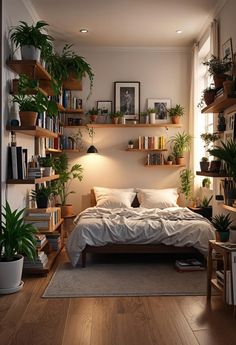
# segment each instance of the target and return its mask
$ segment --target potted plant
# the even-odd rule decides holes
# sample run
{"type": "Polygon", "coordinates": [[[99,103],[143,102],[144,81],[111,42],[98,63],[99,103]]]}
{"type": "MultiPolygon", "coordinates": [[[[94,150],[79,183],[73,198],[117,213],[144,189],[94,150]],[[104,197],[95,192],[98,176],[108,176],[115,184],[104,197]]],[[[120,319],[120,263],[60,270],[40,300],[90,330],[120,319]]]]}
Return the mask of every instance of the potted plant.
{"type": "Polygon", "coordinates": [[[211,86],[206,88],[203,91],[203,98],[206,105],[208,105],[212,103],[213,103],[213,102],[215,98],[216,89],[211,86]]]}
{"type": "MultiPolygon", "coordinates": [[[[211,148],[213,148],[214,143],[219,139],[219,136],[217,134],[213,133],[202,133],[200,136],[202,140],[203,140],[205,144],[204,147],[207,153],[209,153],[211,148]]],[[[210,163],[210,167],[208,167],[208,170],[212,172],[218,173],[221,167],[221,163],[219,160],[215,159],[213,159],[210,163]]]]}
{"type": "Polygon", "coordinates": [[[226,164],[224,164],[226,171],[226,172],[229,177],[222,181],[224,190],[225,198],[225,203],[228,205],[232,205],[234,200],[236,199],[236,141],[232,139],[230,139],[225,144],[222,140],[220,145],[215,146],[215,148],[209,150],[209,153],[220,160],[221,160],[226,164]]]}
{"type": "Polygon", "coordinates": [[[133,140],[129,140],[128,143],[128,147],[129,149],[133,149],[134,145],[134,141],[133,140]]]}
{"type": "Polygon", "coordinates": [[[166,162],[167,165],[172,165],[173,163],[174,157],[172,155],[168,155],[166,162]]]}
{"type": "Polygon", "coordinates": [[[118,111],[117,112],[111,113],[109,115],[111,119],[113,124],[117,124],[119,123],[119,119],[124,115],[122,112],[118,111]]]}
{"type": "Polygon", "coordinates": [[[10,206],[7,201],[6,204],[3,208],[1,223],[0,240],[0,291],[6,293],[12,293],[22,289],[23,284],[21,280],[22,275],[24,255],[28,257],[30,260],[34,260],[36,256],[36,241],[35,236],[37,229],[30,224],[25,224],[23,217],[24,209],[20,210],[11,210],[10,206]]]}
{"type": "Polygon", "coordinates": [[[32,200],[35,201],[36,201],[37,208],[46,208],[48,207],[48,203],[50,198],[53,194],[53,189],[50,185],[46,186],[42,185],[37,186],[36,189],[31,191],[30,195],[32,200]]]}
{"type": "Polygon", "coordinates": [[[207,177],[203,179],[202,182],[202,187],[205,188],[203,187],[207,188],[210,188],[211,182],[211,180],[207,177]]]}
{"type": "Polygon", "coordinates": [[[200,167],[202,172],[207,171],[208,171],[209,167],[209,163],[210,165],[208,157],[202,157],[200,163],[200,167]]]}
{"type": "Polygon", "coordinates": [[[141,118],[145,119],[144,120],[143,122],[146,124],[149,124],[149,115],[147,111],[142,112],[140,114],[141,118]]]}
{"type": "Polygon", "coordinates": [[[223,60],[213,55],[212,55],[209,60],[203,63],[203,65],[207,66],[209,74],[213,76],[214,83],[215,85],[215,89],[220,88],[223,86],[223,82],[227,79],[227,77],[226,73],[230,71],[232,67],[232,63],[231,61],[227,59],[223,59],[223,60]]]}
{"type": "Polygon", "coordinates": [[[179,104],[174,105],[176,106],[169,108],[171,109],[167,109],[168,112],[173,124],[179,124],[180,122],[180,116],[181,118],[184,114],[184,107],[183,107],[179,104]]]}
{"type": "MultiPolygon", "coordinates": [[[[88,97],[90,96],[93,84],[94,75],[91,66],[85,61],[84,57],[82,57],[77,54],[71,49],[72,45],[67,43],[63,48],[61,54],[50,52],[46,58],[47,68],[49,72],[61,87],[63,82],[69,80],[76,81],[80,84],[83,78],[86,74],[89,78],[90,82],[90,93],[88,97]]],[[[66,85],[63,86],[66,88],[66,85]]]]}
{"type": "Polygon", "coordinates": [[[20,21],[18,26],[13,26],[10,30],[10,38],[13,44],[15,44],[16,48],[21,48],[21,54],[23,60],[35,60],[40,61],[40,54],[42,49],[46,49],[47,46],[50,45],[53,40],[53,38],[45,32],[45,27],[49,25],[43,21],[39,21],[34,25],[30,25],[24,21],[20,21]]]}
{"type": "Polygon", "coordinates": [[[192,188],[194,176],[191,170],[189,169],[185,169],[180,172],[180,185],[179,192],[185,195],[186,202],[188,202],[192,194],[192,188]]]}
{"type": "Polygon", "coordinates": [[[73,213],[72,205],[67,203],[68,196],[73,193],[76,193],[70,189],[71,183],[74,179],[81,181],[83,177],[83,167],[79,164],[74,164],[73,166],[69,167],[67,154],[63,154],[54,158],[54,167],[57,174],[59,174],[59,179],[53,183],[53,188],[54,194],[60,197],[61,213],[63,218],[69,215],[72,215],[73,213]]]}
{"type": "Polygon", "coordinates": [[[43,168],[43,176],[49,176],[53,175],[53,161],[54,161],[52,157],[47,156],[45,157],[40,157],[38,161],[39,161],[39,166],[43,168]]]}
{"type": "Polygon", "coordinates": [[[93,106],[93,108],[87,111],[86,116],[87,114],[90,118],[90,123],[92,123],[96,122],[96,121],[99,111],[97,108],[96,110],[93,106]]]}
{"type": "Polygon", "coordinates": [[[230,214],[229,213],[227,214],[219,214],[212,217],[212,223],[216,230],[216,240],[219,241],[225,242],[228,241],[229,237],[229,228],[232,222],[230,218],[230,214]]]}
{"type": "Polygon", "coordinates": [[[171,143],[172,151],[172,153],[175,158],[176,164],[179,165],[184,165],[184,152],[186,152],[190,150],[192,138],[191,135],[188,134],[184,132],[182,133],[178,133],[174,136],[170,138],[169,142],[171,143]]]}
{"type": "Polygon", "coordinates": [[[206,196],[204,196],[200,203],[199,208],[200,206],[200,211],[199,213],[206,218],[210,220],[212,219],[212,206],[210,206],[210,203],[213,197],[213,195],[212,194],[209,198],[206,196]]]}
{"type": "Polygon", "coordinates": [[[152,108],[148,108],[147,111],[147,112],[149,116],[149,120],[150,124],[155,124],[156,116],[156,109],[152,108]]]}

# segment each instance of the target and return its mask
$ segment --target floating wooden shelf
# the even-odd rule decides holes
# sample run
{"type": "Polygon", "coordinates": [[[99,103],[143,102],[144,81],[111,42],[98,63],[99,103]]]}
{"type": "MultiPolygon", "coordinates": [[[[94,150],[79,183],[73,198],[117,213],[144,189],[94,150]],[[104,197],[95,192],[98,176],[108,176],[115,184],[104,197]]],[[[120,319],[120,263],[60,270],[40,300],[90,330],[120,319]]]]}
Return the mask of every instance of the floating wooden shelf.
{"type": "Polygon", "coordinates": [[[136,149],[138,148],[131,149],[127,148],[126,151],[131,152],[140,152],[138,151],[143,152],[155,151],[160,152],[167,151],[167,149],[136,149]]]}
{"type": "Polygon", "coordinates": [[[9,131],[13,131],[23,133],[23,134],[32,136],[37,137],[43,137],[56,138],[58,137],[58,133],[53,132],[41,127],[37,126],[8,126],[5,128],[9,131]]]}
{"type": "Polygon", "coordinates": [[[63,149],[62,151],[66,153],[75,153],[82,152],[78,149],[63,149]]]}
{"type": "Polygon", "coordinates": [[[8,60],[6,63],[9,68],[16,73],[20,75],[22,74],[26,74],[29,78],[34,79],[50,80],[52,79],[49,73],[44,69],[40,63],[35,60],[8,60]]]}
{"type": "Polygon", "coordinates": [[[56,153],[62,153],[62,150],[61,149],[47,148],[46,147],[46,151],[45,149],[46,153],[50,154],[51,152],[51,154],[56,153]]]}
{"type": "Polygon", "coordinates": [[[160,165],[156,164],[156,165],[151,164],[147,165],[149,164],[145,164],[145,167],[153,167],[164,168],[168,167],[166,168],[179,168],[186,167],[186,165],[179,165],[171,164],[173,165],[163,164],[158,164],[160,165]]]}
{"type": "Polygon", "coordinates": [[[69,109],[65,108],[64,111],[65,113],[70,114],[82,114],[83,113],[83,109],[69,109]]]}
{"type": "Polygon", "coordinates": [[[47,182],[58,179],[59,177],[59,175],[52,175],[50,176],[38,178],[20,179],[9,179],[5,182],[8,184],[37,184],[47,182]]]}
{"type": "Polygon", "coordinates": [[[58,110],[61,112],[64,112],[65,110],[65,108],[59,103],[57,103],[58,110]]]}
{"type": "Polygon", "coordinates": [[[223,208],[232,212],[236,212],[236,208],[228,205],[223,205],[223,208]]]}
{"type": "Polygon", "coordinates": [[[214,102],[202,109],[201,113],[217,113],[224,110],[229,107],[236,104],[236,95],[227,96],[226,94],[221,95],[223,96],[217,97],[214,101],[214,102]]]}
{"type": "Polygon", "coordinates": [[[201,172],[202,171],[198,171],[197,170],[196,175],[201,176],[214,177],[218,178],[217,177],[221,178],[220,177],[222,178],[223,177],[228,177],[228,176],[225,172],[221,172],[219,173],[207,171],[201,172]]]}
{"type": "Polygon", "coordinates": [[[67,128],[80,128],[84,127],[103,128],[180,128],[184,125],[180,124],[173,124],[171,123],[159,124],[117,124],[105,123],[107,124],[90,123],[85,126],[86,125],[74,126],[65,125],[62,127],[67,128]]]}

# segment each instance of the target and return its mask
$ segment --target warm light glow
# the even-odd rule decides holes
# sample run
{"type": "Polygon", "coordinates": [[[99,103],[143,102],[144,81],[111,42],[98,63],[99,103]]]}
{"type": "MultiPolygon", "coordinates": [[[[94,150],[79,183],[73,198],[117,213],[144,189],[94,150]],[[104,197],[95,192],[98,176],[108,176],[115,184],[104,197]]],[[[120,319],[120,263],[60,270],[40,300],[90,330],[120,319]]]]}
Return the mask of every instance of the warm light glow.
{"type": "Polygon", "coordinates": [[[86,29],[80,29],[80,32],[83,33],[88,33],[88,30],[86,29]]]}
{"type": "Polygon", "coordinates": [[[180,29],[176,30],[177,35],[178,34],[181,34],[182,32],[182,30],[178,30],[180,29]]]}

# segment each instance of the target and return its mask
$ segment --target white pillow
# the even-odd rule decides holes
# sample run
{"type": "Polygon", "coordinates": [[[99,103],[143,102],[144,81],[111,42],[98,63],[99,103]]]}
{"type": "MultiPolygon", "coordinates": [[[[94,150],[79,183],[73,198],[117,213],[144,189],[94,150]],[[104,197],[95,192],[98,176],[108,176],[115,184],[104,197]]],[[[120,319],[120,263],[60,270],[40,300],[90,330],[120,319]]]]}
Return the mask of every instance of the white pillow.
{"type": "Polygon", "coordinates": [[[110,208],[124,208],[131,207],[131,205],[136,195],[133,188],[125,189],[116,189],[100,187],[94,187],[94,191],[96,200],[96,205],[97,207],[110,208]]]}
{"type": "Polygon", "coordinates": [[[141,207],[148,208],[158,208],[162,209],[170,207],[174,207],[178,206],[177,203],[178,195],[177,190],[176,188],[160,189],[141,189],[137,189],[138,194],[137,194],[139,202],[141,207]]]}

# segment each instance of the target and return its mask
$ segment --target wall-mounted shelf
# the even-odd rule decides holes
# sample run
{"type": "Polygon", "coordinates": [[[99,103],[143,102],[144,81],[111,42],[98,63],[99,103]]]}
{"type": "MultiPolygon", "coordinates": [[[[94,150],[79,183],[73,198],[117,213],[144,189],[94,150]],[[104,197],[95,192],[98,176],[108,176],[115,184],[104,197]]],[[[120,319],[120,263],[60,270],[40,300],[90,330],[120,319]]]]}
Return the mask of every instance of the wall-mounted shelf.
{"type": "Polygon", "coordinates": [[[166,168],[182,168],[187,166],[185,165],[179,165],[171,164],[173,165],[165,164],[161,164],[151,165],[145,164],[145,167],[151,167],[166,168]]]}
{"type": "Polygon", "coordinates": [[[61,149],[47,148],[46,148],[45,152],[46,150],[46,154],[63,153],[62,152],[62,150],[61,149]]]}
{"type": "Polygon", "coordinates": [[[228,175],[224,172],[217,173],[215,172],[206,171],[200,172],[202,171],[198,171],[197,170],[196,175],[201,176],[221,178],[224,177],[228,177],[228,175]]]}
{"type": "Polygon", "coordinates": [[[58,111],[63,112],[65,111],[65,108],[59,103],[57,103],[58,111]]]}
{"type": "Polygon", "coordinates": [[[184,125],[180,124],[174,124],[170,123],[160,124],[113,124],[109,123],[103,124],[94,123],[90,123],[85,126],[86,125],[74,126],[65,125],[62,127],[67,128],[80,128],[84,127],[103,128],[180,128],[184,125]]]}
{"type": "Polygon", "coordinates": [[[236,212],[236,208],[231,206],[225,205],[223,205],[223,208],[227,210],[232,212],[236,212]]]}
{"type": "Polygon", "coordinates": [[[221,96],[216,98],[213,103],[202,109],[201,113],[217,113],[222,111],[231,106],[236,104],[236,95],[226,96],[228,95],[224,94],[221,96]]]}
{"type": "Polygon", "coordinates": [[[35,60],[9,60],[6,62],[8,67],[14,72],[20,75],[21,74],[26,74],[29,78],[34,79],[50,80],[52,79],[49,73],[43,67],[40,63],[35,60]]]}
{"type": "Polygon", "coordinates": [[[64,111],[64,113],[69,114],[82,114],[83,113],[83,109],[71,109],[65,108],[64,111]]]}
{"type": "Polygon", "coordinates": [[[58,137],[58,133],[53,132],[41,127],[37,126],[9,126],[9,125],[5,128],[9,131],[13,131],[21,133],[32,136],[39,137],[57,138],[58,137]]]}
{"type": "Polygon", "coordinates": [[[78,149],[77,149],[63,149],[62,151],[66,153],[77,153],[82,151],[78,149]]]}
{"type": "Polygon", "coordinates": [[[140,149],[136,148],[132,149],[127,148],[126,151],[131,152],[148,152],[152,151],[159,152],[167,151],[167,149],[140,149]]]}
{"type": "Polygon", "coordinates": [[[5,182],[8,184],[37,184],[51,181],[55,180],[59,178],[59,175],[52,175],[50,176],[38,178],[20,179],[9,179],[5,182]]]}

